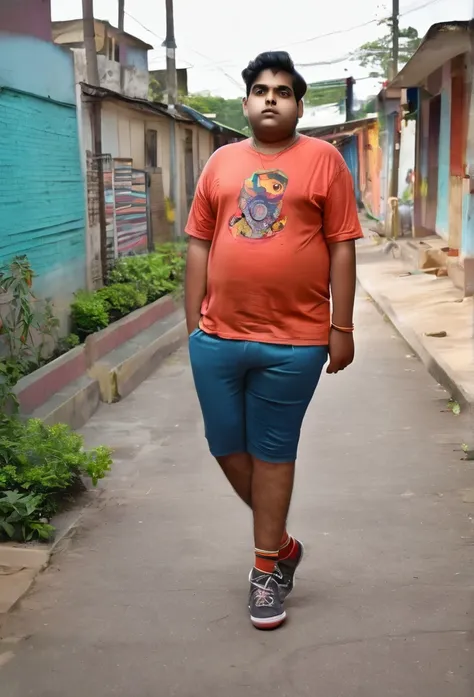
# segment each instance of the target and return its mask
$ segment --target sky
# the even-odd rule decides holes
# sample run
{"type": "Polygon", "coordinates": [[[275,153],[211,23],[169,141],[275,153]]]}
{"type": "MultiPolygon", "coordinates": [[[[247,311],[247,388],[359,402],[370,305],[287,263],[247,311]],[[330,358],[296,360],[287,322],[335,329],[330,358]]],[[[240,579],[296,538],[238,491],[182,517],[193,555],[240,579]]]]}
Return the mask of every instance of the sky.
{"type": "MultiPolygon", "coordinates": [[[[361,100],[379,91],[380,83],[368,78],[368,71],[349,61],[346,56],[363,43],[375,39],[385,31],[376,22],[390,14],[390,7],[379,0],[318,0],[273,0],[267,3],[260,0],[198,0],[174,0],[175,27],[178,67],[187,68],[189,92],[208,92],[227,98],[244,96],[240,73],[249,61],[263,50],[284,49],[289,51],[298,68],[308,82],[352,76],[356,79],[355,96],[361,100]]],[[[149,69],[165,68],[165,49],[161,46],[165,33],[165,0],[125,0],[125,30],[155,47],[149,54],[149,69]]],[[[422,37],[431,25],[438,22],[470,19],[473,15],[473,0],[400,0],[400,27],[414,26],[422,37]]],[[[82,0],[52,0],[53,21],[82,17],[82,0]]],[[[118,0],[94,0],[95,18],[108,20],[117,26],[118,0]]]]}

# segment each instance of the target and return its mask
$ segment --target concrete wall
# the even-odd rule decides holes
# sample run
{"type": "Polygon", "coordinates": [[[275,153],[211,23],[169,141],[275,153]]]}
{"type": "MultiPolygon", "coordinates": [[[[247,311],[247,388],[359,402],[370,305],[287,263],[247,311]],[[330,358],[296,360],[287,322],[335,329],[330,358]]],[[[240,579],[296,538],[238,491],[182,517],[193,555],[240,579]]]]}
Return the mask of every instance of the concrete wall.
{"type": "Polygon", "coordinates": [[[30,36],[47,41],[52,41],[51,18],[51,4],[50,0],[2,0],[0,3],[0,31],[30,36]]]}
{"type": "MultiPolygon", "coordinates": [[[[143,61],[136,61],[139,65],[124,66],[117,62],[110,60],[105,55],[97,55],[98,63],[100,86],[118,93],[122,93],[126,96],[144,99],[148,98],[148,90],[149,82],[147,70],[140,67],[143,61]],[[123,72],[123,91],[121,84],[121,69],[123,72]]],[[[87,69],[85,55],[85,49],[82,48],[72,49],[74,54],[75,64],[76,83],[87,82],[87,69]]]]}
{"type": "Polygon", "coordinates": [[[33,38],[2,35],[0,39],[0,85],[6,87],[0,93],[0,262],[8,261],[17,254],[26,254],[38,276],[34,286],[39,294],[53,297],[57,312],[65,318],[73,292],[85,286],[86,274],[84,180],[81,165],[75,97],[75,85],[72,56],[61,48],[33,38]]]}

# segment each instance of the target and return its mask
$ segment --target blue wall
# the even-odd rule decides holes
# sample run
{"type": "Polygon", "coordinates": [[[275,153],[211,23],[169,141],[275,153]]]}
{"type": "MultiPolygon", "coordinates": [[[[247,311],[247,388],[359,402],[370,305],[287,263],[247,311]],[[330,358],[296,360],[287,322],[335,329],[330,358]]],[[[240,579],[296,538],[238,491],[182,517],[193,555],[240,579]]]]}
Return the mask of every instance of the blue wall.
{"type": "Polygon", "coordinates": [[[26,254],[39,277],[35,283],[36,290],[56,299],[59,311],[66,310],[74,291],[85,286],[86,270],[85,227],[85,192],[80,160],[73,63],[71,54],[49,43],[26,37],[1,36],[0,41],[0,262],[9,261],[15,254],[26,254]]]}
{"type": "Polygon", "coordinates": [[[148,71],[148,53],[146,49],[136,47],[126,46],[125,49],[125,65],[128,67],[133,67],[139,70],[144,72],[148,71]]]}
{"type": "Polygon", "coordinates": [[[447,240],[449,235],[449,219],[450,165],[450,140],[451,118],[451,98],[449,90],[443,89],[441,95],[440,131],[439,140],[438,181],[436,226],[436,233],[447,240]]]}
{"type": "Polygon", "coordinates": [[[353,136],[345,142],[342,148],[342,154],[352,176],[354,184],[354,189],[357,202],[360,203],[361,199],[359,183],[359,168],[358,157],[357,136],[353,136]]]}

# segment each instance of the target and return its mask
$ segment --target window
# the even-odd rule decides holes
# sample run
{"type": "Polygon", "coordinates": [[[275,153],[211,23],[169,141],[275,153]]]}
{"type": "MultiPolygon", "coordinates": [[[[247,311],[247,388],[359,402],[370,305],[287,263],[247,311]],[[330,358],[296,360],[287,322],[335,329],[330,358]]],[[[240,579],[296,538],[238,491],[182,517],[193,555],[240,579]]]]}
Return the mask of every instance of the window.
{"type": "Polygon", "coordinates": [[[147,129],[146,134],[146,168],[158,168],[158,160],[157,156],[158,142],[157,131],[152,129],[147,129]]]}

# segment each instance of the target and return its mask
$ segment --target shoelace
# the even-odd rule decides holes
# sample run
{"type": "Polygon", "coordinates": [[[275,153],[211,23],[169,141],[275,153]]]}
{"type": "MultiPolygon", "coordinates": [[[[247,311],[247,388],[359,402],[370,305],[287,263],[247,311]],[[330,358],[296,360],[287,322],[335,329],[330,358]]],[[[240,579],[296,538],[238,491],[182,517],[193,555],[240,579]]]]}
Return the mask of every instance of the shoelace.
{"type": "Polygon", "coordinates": [[[277,580],[273,576],[269,576],[266,580],[264,584],[258,582],[259,578],[252,580],[253,589],[252,593],[256,607],[273,607],[277,598],[276,589],[268,588],[269,583],[273,580],[277,580]]]}
{"type": "Polygon", "coordinates": [[[275,592],[264,587],[256,586],[253,594],[254,602],[256,607],[273,607],[275,602],[275,592]]]}

